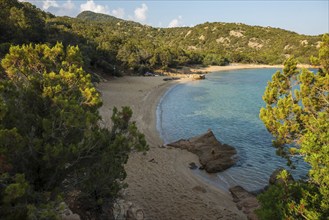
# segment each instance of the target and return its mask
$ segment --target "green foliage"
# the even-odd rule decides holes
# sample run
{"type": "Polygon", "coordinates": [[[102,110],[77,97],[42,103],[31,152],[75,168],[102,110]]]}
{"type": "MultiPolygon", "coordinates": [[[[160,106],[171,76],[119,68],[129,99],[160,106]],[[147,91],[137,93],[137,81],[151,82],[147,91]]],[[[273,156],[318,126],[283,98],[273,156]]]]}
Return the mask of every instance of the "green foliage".
{"type": "Polygon", "coordinates": [[[300,181],[296,182],[288,182],[288,173],[285,169],[281,174],[278,175],[278,179],[284,180],[283,181],[269,187],[265,193],[261,194],[257,197],[261,204],[261,208],[255,211],[260,219],[271,219],[275,220],[286,219],[292,220],[299,219],[326,219],[327,214],[322,212],[318,204],[320,204],[322,199],[319,195],[318,187],[316,185],[305,182],[300,181]]]}
{"type": "Polygon", "coordinates": [[[221,55],[213,54],[209,54],[205,55],[205,56],[203,60],[203,64],[206,65],[215,65],[224,66],[229,64],[229,63],[228,59],[220,56],[221,55]]]}
{"type": "Polygon", "coordinates": [[[260,194],[257,198],[258,200],[261,204],[262,208],[257,210],[256,209],[256,213],[260,219],[266,219],[279,220],[284,219],[283,216],[283,212],[282,210],[284,206],[283,201],[284,203],[283,197],[284,199],[284,192],[283,188],[275,185],[274,185],[267,189],[266,193],[260,194]]]}
{"type": "Polygon", "coordinates": [[[0,15],[0,43],[10,42],[13,43],[20,43],[37,42],[42,41],[45,36],[45,19],[50,16],[44,12],[38,9],[30,3],[20,3],[15,0],[0,0],[0,7],[1,8],[0,15]]]}
{"type": "MultiPolygon", "coordinates": [[[[288,163],[291,164],[290,158],[297,155],[301,156],[311,167],[308,181],[285,186],[290,189],[284,191],[287,198],[282,204],[281,213],[289,219],[326,219],[329,215],[329,186],[328,186],[329,174],[329,111],[329,36],[324,34],[319,53],[319,57],[312,60],[317,60],[322,66],[316,74],[306,69],[299,71],[296,67],[297,62],[293,59],[287,59],[282,73],[279,71],[274,74],[271,81],[267,85],[263,98],[267,106],[261,109],[260,116],[266,127],[274,136],[278,154],[288,159],[288,163]],[[298,190],[301,192],[298,197],[291,193],[292,190],[298,190]]],[[[264,197],[270,198],[272,192],[267,192],[264,197]]],[[[267,213],[269,206],[263,206],[263,211],[267,213]]]]}
{"type": "Polygon", "coordinates": [[[12,43],[19,44],[32,42],[39,43],[48,43],[52,46],[61,41],[65,46],[78,44],[83,56],[84,67],[96,71],[100,71],[112,75],[119,75],[124,72],[133,73],[141,73],[154,69],[165,69],[178,66],[195,64],[218,65],[226,65],[231,62],[274,64],[281,64],[287,57],[294,56],[301,63],[310,63],[309,56],[316,56],[316,48],[321,38],[320,36],[306,36],[275,28],[262,27],[233,23],[206,23],[192,27],[170,28],[155,28],[137,23],[116,18],[112,16],[90,12],[83,12],[75,18],[63,17],[56,17],[41,11],[28,3],[21,3],[16,0],[1,0],[0,23],[0,58],[6,53],[9,47],[6,43],[12,43]]]}
{"type": "Polygon", "coordinates": [[[125,177],[124,165],[127,161],[129,152],[133,149],[146,150],[147,146],[144,137],[137,129],[136,125],[130,121],[132,112],[128,107],[123,108],[121,112],[114,110],[113,118],[113,128],[109,130],[99,126],[100,116],[97,109],[102,105],[99,93],[91,82],[91,76],[82,69],[83,61],[79,48],[75,46],[64,47],[60,42],[51,48],[46,44],[35,45],[12,46],[2,62],[5,75],[0,82],[0,179],[2,186],[0,193],[0,215],[16,219],[58,219],[57,210],[63,200],[62,193],[76,190],[80,192],[77,200],[81,200],[89,204],[88,210],[81,206],[80,213],[88,212],[91,217],[100,218],[104,212],[104,207],[111,207],[120,190],[125,185],[121,182],[125,177]]]}
{"type": "MultiPolygon", "coordinates": [[[[88,44],[88,50],[93,50],[86,53],[82,50],[85,56],[89,56],[92,67],[101,60],[108,63],[114,63],[124,69],[138,70],[140,66],[148,68],[160,68],[175,67],[181,65],[200,64],[204,63],[216,65],[225,65],[231,62],[278,64],[283,62],[286,56],[294,56],[304,63],[309,63],[308,56],[315,55],[317,42],[320,41],[320,37],[303,36],[295,33],[273,28],[267,28],[230,23],[207,23],[190,28],[169,28],[161,29],[139,24],[135,22],[127,21],[110,16],[91,12],[82,12],[76,19],[58,18],[50,19],[48,22],[49,26],[58,32],[63,30],[67,33],[72,33],[79,36],[83,36],[87,41],[82,44],[88,44]],[[232,35],[231,31],[240,32],[244,37],[237,37],[232,35]],[[90,54],[95,54],[95,57],[91,57],[90,54]],[[114,43],[109,45],[109,41],[114,43]],[[301,42],[308,42],[304,44],[301,42]]],[[[61,41],[66,42],[66,39],[61,41]]]]}

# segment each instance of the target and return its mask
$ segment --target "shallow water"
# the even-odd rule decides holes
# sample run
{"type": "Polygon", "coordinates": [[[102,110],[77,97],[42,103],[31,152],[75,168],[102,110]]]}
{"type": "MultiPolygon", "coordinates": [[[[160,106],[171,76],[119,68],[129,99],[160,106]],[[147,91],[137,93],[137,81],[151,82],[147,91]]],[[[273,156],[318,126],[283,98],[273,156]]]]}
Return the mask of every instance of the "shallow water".
{"type": "MultiPolygon", "coordinates": [[[[238,152],[238,160],[237,164],[229,169],[214,176],[208,175],[202,171],[196,171],[196,174],[203,176],[208,181],[216,185],[226,188],[236,185],[240,185],[250,191],[259,190],[267,185],[270,174],[278,167],[285,167],[286,161],[275,154],[275,150],[272,146],[272,137],[267,131],[259,118],[259,110],[264,104],[262,98],[267,82],[278,69],[251,69],[247,70],[239,70],[220,72],[215,72],[207,75],[207,80],[195,81],[177,85],[170,89],[162,98],[157,109],[157,127],[164,142],[169,143],[182,138],[188,138],[206,132],[209,128],[212,129],[218,140],[224,143],[234,146],[238,152]]],[[[307,166],[303,164],[296,169],[292,171],[295,178],[299,178],[305,175],[307,171],[307,166]]]]}

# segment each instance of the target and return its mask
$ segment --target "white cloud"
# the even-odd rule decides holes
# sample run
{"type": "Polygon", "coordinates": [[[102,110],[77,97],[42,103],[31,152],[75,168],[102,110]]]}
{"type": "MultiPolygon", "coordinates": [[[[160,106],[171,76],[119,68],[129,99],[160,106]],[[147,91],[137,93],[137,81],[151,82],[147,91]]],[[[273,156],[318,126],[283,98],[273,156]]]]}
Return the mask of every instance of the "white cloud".
{"type": "Polygon", "coordinates": [[[117,9],[113,9],[111,12],[112,15],[119,18],[124,18],[125,12],[123,8],[119,8],[117,9]]]}
{"type": "Polygon", "coordinates": [[[24,2],[29,2],[33,4],[37,7],[42,9],[43,10],[51,13],[58,16],[72,16],[72,17],[76,16],[79,12],[79,8],[77,7],[76,6],[75,0],[19,0],[17,1],[24,2]]]}
{"type": "Polygon", "coordinates": [[[98,13],[109,14],[109,11],[107,6],[100,5],[94,4],[96,3],[92,0],[87,0],[87,2],[85,3],[80,5],[80,11],[92,11],[98,13]]]}
{"type": "Polygon", "coordinates": [[[147,17],[147,13],[148,9],[147,5],[143,3],[141,7],[140,8],[136,8],[134,12],[135,16],[136,19],[140,21],[145,21],[147,17]]]}
{"type": "Polygon", "coordinates": [[[58,2],[57,4],[56,0],[46,0],[44,1],[43,2],[43,9],[46,10],[51,7],[57,7],[55,8],[59,7],[58,2]]]}
{"type": "Polygon", "coordinates": [[[183,25],[182,20],[182,16],[178,16],[178,18],[173,19],[169,24],[168,26],[169,28],[182,26],[183,25]]]}
{"type": "Polygon", "coordinates": [[[68,15],[72,16],[76,14],[77,12],[78,14],[78,12],[75,5],[72,1],[73,0],[67,0],[67,1],[63,3],[63,4],[59,6],[58,10],[54,11],[55,14],[59,16],[68,16],[68,15]]]}
{"type": "Polygon", "coordinates": [[[67,2],[65,2],[62,6],[64,10],[70,10],[74,9],[75,5],[71,0],[67,0],[67,2]]]}

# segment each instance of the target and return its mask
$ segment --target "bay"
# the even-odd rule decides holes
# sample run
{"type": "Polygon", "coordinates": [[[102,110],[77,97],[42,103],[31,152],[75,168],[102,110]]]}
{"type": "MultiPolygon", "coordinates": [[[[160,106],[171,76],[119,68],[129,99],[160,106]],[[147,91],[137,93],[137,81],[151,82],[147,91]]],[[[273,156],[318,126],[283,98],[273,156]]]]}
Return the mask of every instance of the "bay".
{"type": "Polygon", "coordinates": [[[195,171],[196,174],[202,176],[205,180],[225,189],[239,184],[248,190],[253,191],[261,189],[267,185],[269,177],[274,170],[279,167],[283,167],[291,171],[295,178],[301,178],[305,176],[308,168],[306,164],[300,163],[297,170],[291,170],[286,165],[286,160],[276,155],[274,146],[272,147],[272,136],[266,129],[259,118],[259,111],[261,107],[265,105],[262,98],[267,82],[278,69],[258,69],[236,70],[217,72],[207,74],[207,80],[193,81],[186,83],[179,84],[171,88],[162,98],[157,109],[157,127],[164,142],[169,143],[184,138],[184,139],[204,133],[209,129],[213,131],[219,141],[235,147],[238,152],[238,159],[236,165],[225,171],[215,175],[209,175],[202,171],[195,171]]]}

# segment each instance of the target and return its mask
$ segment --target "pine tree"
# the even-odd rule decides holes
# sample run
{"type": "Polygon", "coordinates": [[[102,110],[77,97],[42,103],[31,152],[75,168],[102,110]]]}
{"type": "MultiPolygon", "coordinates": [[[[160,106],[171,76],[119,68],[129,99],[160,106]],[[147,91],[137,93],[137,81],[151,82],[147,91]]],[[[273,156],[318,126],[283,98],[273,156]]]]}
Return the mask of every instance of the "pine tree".
{"type": "MultiPolygon", "coordinates": [[[[272,81],[268,82],[263,98],[267,106],[261,109],[260,116],[266,127],[274,136],[278,154],[288,159],[288,164],[293,165],[291,158],[295,156],[299,156],[311,166],[307,182],[302,181],[291,183],[287,183],[280,187],[276,186],[271,189],[261,197],[261,201],[264,205],[267,200],[271,199],[275,202],[280,203],[281,207],[277,210],[283,218],[292,219],[327,219],[329,216],[329,144],[329,35],[324,35],[319,52],[319,57],[315,60],[322,65],[318,72],[314,73],[304,68],[301,72],[297,68],[297,62],[291,58],[286,61],[282,72],[278,71],[272,76],[272,81]],[[277,188],[277,196],[281,190],[282,196],[271,198],[270,193],[273,193],[275,187],[277,188]]],[[[262,214],[270,211],[271,207],[266,204],[261,212],[262,214]]]]}

